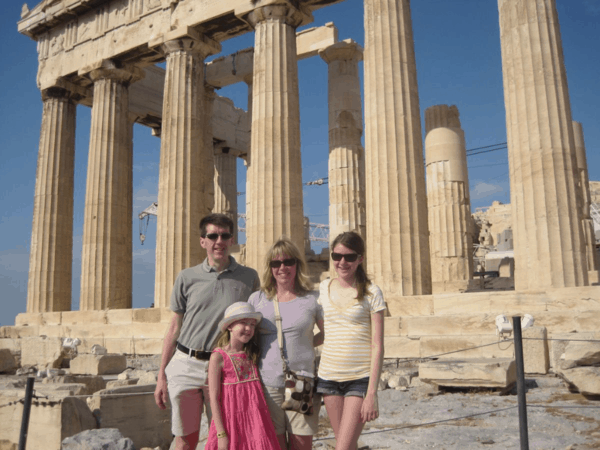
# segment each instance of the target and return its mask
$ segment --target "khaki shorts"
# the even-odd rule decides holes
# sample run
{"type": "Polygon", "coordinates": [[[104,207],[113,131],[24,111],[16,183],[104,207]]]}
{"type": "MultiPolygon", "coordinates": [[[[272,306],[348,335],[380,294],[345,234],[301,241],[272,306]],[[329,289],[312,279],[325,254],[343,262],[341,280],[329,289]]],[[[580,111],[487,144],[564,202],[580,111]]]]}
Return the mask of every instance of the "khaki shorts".
{"type": "Polygon", "coordinates": [[[293,411],[285,411],[280,407],[284,400],[284,388],[280,388],[263,386],[266,400],[275,429],[277,435],[285,434],[286,430],[290,434],[302,436],[313,436],[317,434],[318,428],[319,413],[321,406],[321,395],[316,393],[313,402],[313,412],[310,416],[293,411]]]}
{"type": "Polygon", "coordinates": [[[200,430],[202,408],[206,414],[209,426],[212,418],[208,393],[207,378],[209,361],[200,360],[191,357],[183,352],[176,350],[165,371],[172,413],[172,434],[176,436],[186,436],[200,430]],[[199,407],[203,401],[203,408],[199,407]]]}

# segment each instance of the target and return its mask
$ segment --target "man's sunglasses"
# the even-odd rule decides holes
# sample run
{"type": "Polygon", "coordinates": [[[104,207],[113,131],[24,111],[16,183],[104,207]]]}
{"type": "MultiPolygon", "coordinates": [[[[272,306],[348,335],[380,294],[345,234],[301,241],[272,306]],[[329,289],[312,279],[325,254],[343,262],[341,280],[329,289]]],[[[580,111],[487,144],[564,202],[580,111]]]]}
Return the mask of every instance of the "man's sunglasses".
{"type": "Polygon", "coordinates": [[[269,262],[269,266],[272,268],[279,268],[283,265],[287,267],[290,267],[296,265],[296,259],[292,258],[288,259],[280,260],[273,260],[269,262]]]}
{"type": "Polygon", "coordinates": [[[354,262],[358,259],[359,255],[356,253],[344,254],[333,252],[331,254],[331,258],[335,261],[341,261],[342,258],[344,258],[346,262],[354,262]]]}
{"type": "Polygon", "coordinates": [[[228,240],[232,238],[234,236],[230,233],[220,233],[222,234],[216,233],[205,234],[205,238],[207,238],[213,241],[214,241],[218,240],[219,236],[223,239],[221,240],[228,240]]]}

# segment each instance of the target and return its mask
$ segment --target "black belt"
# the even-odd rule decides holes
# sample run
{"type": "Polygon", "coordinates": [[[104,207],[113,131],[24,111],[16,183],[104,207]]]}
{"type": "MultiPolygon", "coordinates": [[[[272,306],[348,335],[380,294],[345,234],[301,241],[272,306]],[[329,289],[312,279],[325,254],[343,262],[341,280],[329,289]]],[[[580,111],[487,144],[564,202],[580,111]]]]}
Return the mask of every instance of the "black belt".
{"type": "Polygon", "coordinates": [[[177,343],[177,349],[189,355],[190,356],[200,360],[209,360],[211,355],[211,352],[209,352],[198,350],[189,349],[183,345],[178,342],[177,343]]]}

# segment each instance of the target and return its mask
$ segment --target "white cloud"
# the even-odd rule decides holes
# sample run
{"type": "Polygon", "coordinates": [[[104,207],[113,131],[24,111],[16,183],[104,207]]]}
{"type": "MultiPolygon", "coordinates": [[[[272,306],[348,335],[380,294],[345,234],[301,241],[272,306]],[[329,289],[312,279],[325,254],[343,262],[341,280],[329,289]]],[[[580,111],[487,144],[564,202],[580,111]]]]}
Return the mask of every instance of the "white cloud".
{"type": "Polygon", "coordinates": [[[500,185],[491,184],[489,183],[481,182],[477,183],[473,189],[471,189],[471,200],[478,200],[489,196],[495,194],[503,192],[504,188],[500,185]]]}

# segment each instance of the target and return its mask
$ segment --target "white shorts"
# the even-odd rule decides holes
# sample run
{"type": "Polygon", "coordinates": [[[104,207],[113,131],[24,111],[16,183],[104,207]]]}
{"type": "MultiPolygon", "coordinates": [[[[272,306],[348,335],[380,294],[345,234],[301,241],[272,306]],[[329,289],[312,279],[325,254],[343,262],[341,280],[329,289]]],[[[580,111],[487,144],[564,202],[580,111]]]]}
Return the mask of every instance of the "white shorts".
{"type": "Polygon", "coordinates": [[[209,425],[212,418],[208,392],[208,361],[196,359],[177,349],[165,370],[172,413],[172,434],[176,436],[186,436],[200,430],[201,410],[205,410],[209,425]]]}

